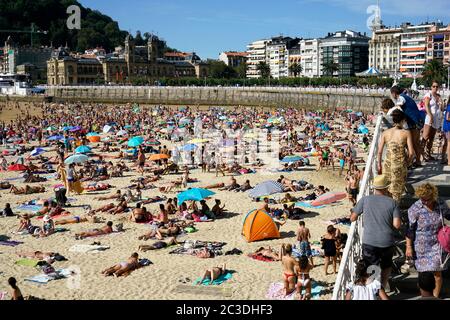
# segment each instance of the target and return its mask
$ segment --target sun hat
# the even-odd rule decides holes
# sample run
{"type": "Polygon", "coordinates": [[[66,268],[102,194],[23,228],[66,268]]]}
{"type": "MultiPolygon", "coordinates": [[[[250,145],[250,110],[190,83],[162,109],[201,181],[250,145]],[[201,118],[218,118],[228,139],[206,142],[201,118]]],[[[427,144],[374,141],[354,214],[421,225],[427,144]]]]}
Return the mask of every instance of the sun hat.
{"type": "Polygon", "coordinates": [[[386,175],[379,175],[375,177],[373,181],[373,188],[377,190],[381,190],[386,189],[389,187],[390,183],[385,176],[386,175]]]}

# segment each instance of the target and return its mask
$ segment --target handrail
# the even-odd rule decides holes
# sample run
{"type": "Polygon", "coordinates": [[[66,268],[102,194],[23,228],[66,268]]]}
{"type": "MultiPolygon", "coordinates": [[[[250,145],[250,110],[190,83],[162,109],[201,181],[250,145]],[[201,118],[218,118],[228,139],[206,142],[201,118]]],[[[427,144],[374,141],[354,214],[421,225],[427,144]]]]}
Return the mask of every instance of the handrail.
{"type": "MultiPolygon", "coordinates": [[[[363,224],[362,217],[359,217],[358,220],[352,223],[349,232],[348,237],[341,261],[332,296],[332,300],[345,300],[346,286],[354,280],[354,273],[357,262],[362,258],[362,244],[363,224]]],[[[372,193],[370,186],[377,172],[377,158],[379,139],[382,133],[382,122],[383,116],[380,115],[377,119],[376,125],[371,146],[367,160],[363,178],[360,185],[360,191],[357,198],[358,202],[362,197],[372,193]]]]}

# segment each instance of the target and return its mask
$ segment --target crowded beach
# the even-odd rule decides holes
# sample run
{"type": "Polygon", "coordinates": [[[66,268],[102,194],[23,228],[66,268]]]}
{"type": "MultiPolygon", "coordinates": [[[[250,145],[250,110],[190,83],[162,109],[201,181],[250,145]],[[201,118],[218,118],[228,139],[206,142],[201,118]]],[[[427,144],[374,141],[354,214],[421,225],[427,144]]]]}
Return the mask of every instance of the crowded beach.
{"type": "Polygon", "coordinates": [[[0,202],[3,212],[0,222],[0,291],[2,298],[55,299],[212,299],[330,299],[350,223],[350,210],[355,204],[376,117],[342,107],[331,110],[308,111],[289,108],[264,108],[183,106],[109,105],[78,103],[21,104],[9,102],[1,106],[0,202]]]}

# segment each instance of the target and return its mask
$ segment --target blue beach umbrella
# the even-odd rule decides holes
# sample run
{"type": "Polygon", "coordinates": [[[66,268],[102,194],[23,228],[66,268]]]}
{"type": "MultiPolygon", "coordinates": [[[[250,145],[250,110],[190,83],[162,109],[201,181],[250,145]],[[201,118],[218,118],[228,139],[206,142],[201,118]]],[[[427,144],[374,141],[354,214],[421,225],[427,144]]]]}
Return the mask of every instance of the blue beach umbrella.
{"type": "Polygon", "coordinates": [[[55,136],[51,136],[48,138],[46,139],[49,141],[63,140],[64,138],[64,136],[60,135],[53,135],[55,136]]]}
{"type": "Polygon", "coordinates": [[[87,153],[91,152],[91,148],[88,146],[83,145],[78,147],[75,150],[76,153],[87,153]]]}
{"type": "Polygon", "coordinates": [[[91,132],[86,135],[87,137],[94,136],[99,136],[99,133],[95,132],[91,132]]]}
{"type": "Polygon", "coordinates": [[[184,145],[182,148],[181,146],[181,150],[186,151],[192,151],[197,149],[198,147],[197,145],[193,144],[188,144],[184,145]]]}
{"type": "Polygon", "coordinates": [[[137,136],[135,137],[134,137],[129,140],[127,145],[130,147],[136,147],[140,145],[144,142],[144,139],[142,137],[138,136],[137,136]]]}
{"type": "Polygon", "coordinates": [[[288,156],[284,157],[281,161],[281,162],[286,163],[293,162],[297,162],[303,160],[303,158],[299,156],[288,156]]]}
{"type": "Polygon", "coordinates": [[[65,164],[80,163],[86,162],[89,159],[88,156],[87,156],[83,154],[76,154],[67,158],[64,162],[65,164]]]}
{"type": "Polygon", "coordinates": [[[37,156],[46,152],[46,150],[42,148],[38,147],[39,148],[35,148],[30,154],[32,156],[37,156]]]}
{"type": "Polygon", "coordinates": [[[178,203],[180,206],[183,202],[191,200],[198,201],[202,200],[210,196],[215,194],[215,192],[209,191],[211,190],[200,188],[192,188],[180,193],[177,195],[178,203]]]}
{"type": "Polygon", "coordinates": [[[267,181],[257,185],[252,189],[248,192],[251,197],[254,198],[271,195],[272,194],[279,193],[283,192],[284,188],[282,184],[277,182],[278,181],[267,181]]]}

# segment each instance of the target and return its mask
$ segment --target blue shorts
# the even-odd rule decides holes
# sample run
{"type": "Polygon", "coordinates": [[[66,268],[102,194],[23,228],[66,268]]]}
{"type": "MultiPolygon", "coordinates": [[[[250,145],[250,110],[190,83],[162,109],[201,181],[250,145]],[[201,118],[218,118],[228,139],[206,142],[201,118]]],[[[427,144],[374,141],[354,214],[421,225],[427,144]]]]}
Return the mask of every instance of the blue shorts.
{"type": "Polygon", "coordinates": [[[339,162],[341,168],[344,168],[345,162],[345,160],[340,159],[339,162]]]}

